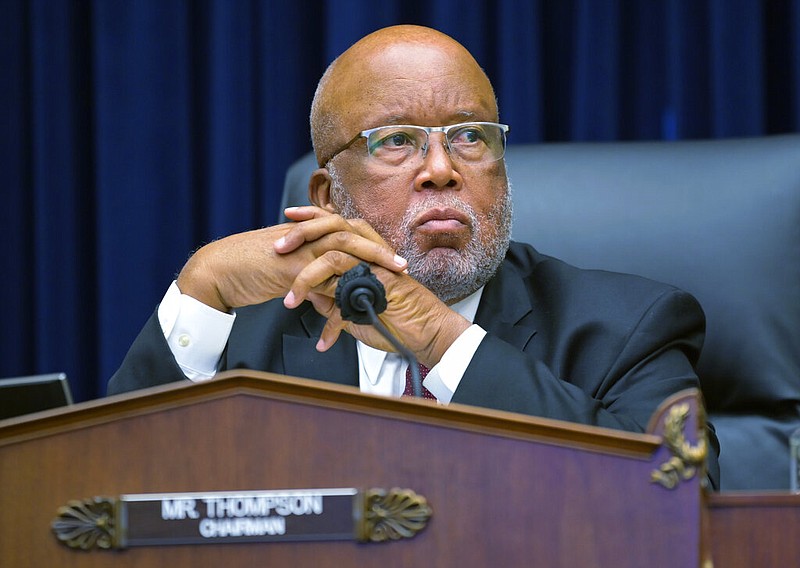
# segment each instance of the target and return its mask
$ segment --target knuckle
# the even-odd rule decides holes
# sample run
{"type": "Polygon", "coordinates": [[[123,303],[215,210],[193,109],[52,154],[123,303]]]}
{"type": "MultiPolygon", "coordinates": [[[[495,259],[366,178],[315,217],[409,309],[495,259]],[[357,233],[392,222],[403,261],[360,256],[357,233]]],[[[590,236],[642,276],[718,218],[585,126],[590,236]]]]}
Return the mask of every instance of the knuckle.
{"type": "Polygon", "coordinates": [[[338,248],[343,248],[347,247],[350,243],[352,238],[352,234],[348,232],[343,231],[339,231],[332,234],[333,244],[338,248]]]}
{"type": "Polygon", "coordinates": [[[376,259],[382,256],[387,255],[392,259],[395,253],[386,246],[381,243],[376,242],[371,245],[376,259]]]}
{"type": "Polygon", "coordinates": [[[324,254],[323,260],[332,268],[337,268],[343,265],[347,264],[351,257],[350,255],[339,250],[331,250],[324,254]]]}

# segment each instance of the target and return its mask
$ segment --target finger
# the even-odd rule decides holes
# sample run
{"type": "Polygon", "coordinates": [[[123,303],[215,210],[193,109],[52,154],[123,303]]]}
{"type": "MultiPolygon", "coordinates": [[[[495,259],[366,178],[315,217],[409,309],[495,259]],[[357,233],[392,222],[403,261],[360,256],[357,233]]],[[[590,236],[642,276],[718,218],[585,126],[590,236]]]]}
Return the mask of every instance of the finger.
{"type": "Polygon", "coordinates": [[[331,297],[335,294],[335,289],[338,278],[336,278],[355,266],[360,262],[358,258],[339,251],[328,251],[328,252],[309,263],[298,273],[291,285],[289,291],[284,299],[284,305],[291,309],[296,307],[306,299],[309,292],[313,289],[319,293],[325,293],[331,297]]]}
{"type": "MultiPolygon", "coordinates": [[[[369,241],[383,246],[374,250],[382,252],[394,251],[369,223],[362,219],[348,219],[349,223],[357,233],[369,241]]],[[[387,264],[388,256],[377,256],[363,259],[375,264],[384,267],[393,272],[408,272],[408,261],[401,256],[394,253],[391,260],[392,264],[387,264]]]]}
{"type": "Polygon", "coordinates": [[[297,220],[301,222],[291,224],[288,231],[274,245],[276,252],[283,254],[291,252],[306,243],[314,241],[327,234],[340,231],[350,232],[354,229],[340,216],[331,214],[321,209],[315,208],[302,208],[316,210],[322,213],[318,215],[313,211],[309,211],[309,218],[297,220]]]}
{"type": "Polygon", "coordinates": [[[408,265],[407,260],[397,254],[387,245],[382,240],[377,242],[352,232],[336,232],[324,236],[312,245],[312,249],[316,251],[322,250],[327,251],[340,251],[350,255],[370,264],[378,265],[394,272],[399,272],[407,269],[408,265]]]}
{"type": "MultiPolygon", "coordinates": [[[[285,216],[292,221],[298,222],[327,217],[337,217],[344,220],[341,216],[315,206],[297,206],[285,208],[284,212],[285,216]]],[[[369,223],[362,219],[354,219],[352,218],[345,221],[361,235],[377,242],[383,242],[383,238],[375,231],[369,223]]]]}
{"type": "Polygon", "coordinates": [[[317,350],[321,352],[327,351],[338,339],[344,326],[344,322],[341,317],[339,311],[336,307],[333,299],[325,295],[311,292],[308,297],[317,312],[327,319],[319,340],[316,346],[317,350]]]}
{"type": "Polygon", "coordinates": [[[348,219],[348,221],[355,231],[363,237],[373,241],[386,244],[382,236],[366,221],[362,219],[348,219]]]}
{"type": "MultiPolygon", "coordinates": [[[[378,241],[366,238],[359,233],[353,231],[353,227],[343,220],[335,217],[330,219],[318,219],[298,224],[290,229],[286,235],[275,243],[276,252],[283,254],[294,251],[302,245],[309,244],[311,250],[317,258],[335,251],[341,252],[371,264],[382,266],[391,271],[398,272],[406,270],[408,266],[408,262],[397,254],[378,237],[378,241]]],[[[358,230],[368,234],[372,229],[366,229],[362,223],[358,230]]]]}
{"type": "Polygon", "coordinates": [[[284,209],[284,215],[289,219],[293,221],[302,221],[332,215],[333,213],[319,207],[311,205],[299,206],[288,207],[284,209]]]}

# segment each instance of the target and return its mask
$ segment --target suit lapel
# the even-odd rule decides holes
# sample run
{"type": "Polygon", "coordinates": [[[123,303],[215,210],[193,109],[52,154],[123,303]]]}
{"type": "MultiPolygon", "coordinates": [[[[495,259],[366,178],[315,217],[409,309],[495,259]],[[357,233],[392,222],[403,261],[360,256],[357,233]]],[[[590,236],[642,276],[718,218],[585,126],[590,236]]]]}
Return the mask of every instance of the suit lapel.
{"type": "Polygon", "coordinates": [[[301,316],[301,321],[305,335],[292,335],[287,333],[283,334],[283,360],[287,375],[309,378],[358,387],[358,360],[355,340],[348,333],[342,333],[336,343],[326,353],[321,353],[316,350],[316,344],[326,321],[310,306],[301,316]]]}
{"type": "Polygon", "coordinates": [[[529,299],[529,293],[523,280],[514,268],[507,261],[502,264],[496,275],[485,287],[478,310],[476,314],[475,322],[489,332],[520,349],[524,349],[537,332],[531,322],[532,306],[529,299]]]}

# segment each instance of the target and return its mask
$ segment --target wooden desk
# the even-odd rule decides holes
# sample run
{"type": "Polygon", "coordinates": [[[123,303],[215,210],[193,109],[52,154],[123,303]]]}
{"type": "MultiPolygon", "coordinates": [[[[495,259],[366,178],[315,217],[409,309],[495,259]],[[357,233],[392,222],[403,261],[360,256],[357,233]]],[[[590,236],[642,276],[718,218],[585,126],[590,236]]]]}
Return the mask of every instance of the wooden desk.
{"type": "MultiPolygon", "coordinates": [[[[661,419],[650,434],[635,434],[456,405],[443,408],[429,402],[362,395],[357,389],[244,371],[203,383],[169,385],[0,423],[0,565],[17,568],[51,566],[99,567],[296,566],[333,567],[482,566],[605,567],[623,568],[699,566],[702,546],[702,492],[698,475],[689,476],[671,490],[650,480],[654,471],[670,461],[671,452],[663,443],[661,419]],[[125,494],[340,488],[408,488],[425,497],[434,511],[427,527],[413,538],[388,543],[298,542],[142,546],[119,550],[73,550],[58,542],[50,528],[58,508],[72,501],[125,494]]],[[[696,392],[681,400],[681,407],[697,403],[696,392]]]]}
{"type": "Polygon", "coordinates": [[[730,493],[709,494],[706,500],[711,548],[714,568],[787,568],[800,566],[800,495],[784,493],[730,493]]]}

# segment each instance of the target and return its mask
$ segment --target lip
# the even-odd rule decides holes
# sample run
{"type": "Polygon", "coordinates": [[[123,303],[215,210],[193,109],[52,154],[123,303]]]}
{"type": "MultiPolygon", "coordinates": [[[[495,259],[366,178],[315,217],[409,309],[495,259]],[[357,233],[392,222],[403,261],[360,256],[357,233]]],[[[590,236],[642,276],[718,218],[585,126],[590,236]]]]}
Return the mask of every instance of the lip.
{"type": "Polygon", "coordinates": [[[444,231],[460,230],[469,226],[469,217],[459,210],[449,207],[435,207],[424,212],[417,217],[414,222],[414,227],[418,229],[437,232],[444,231]]]}

